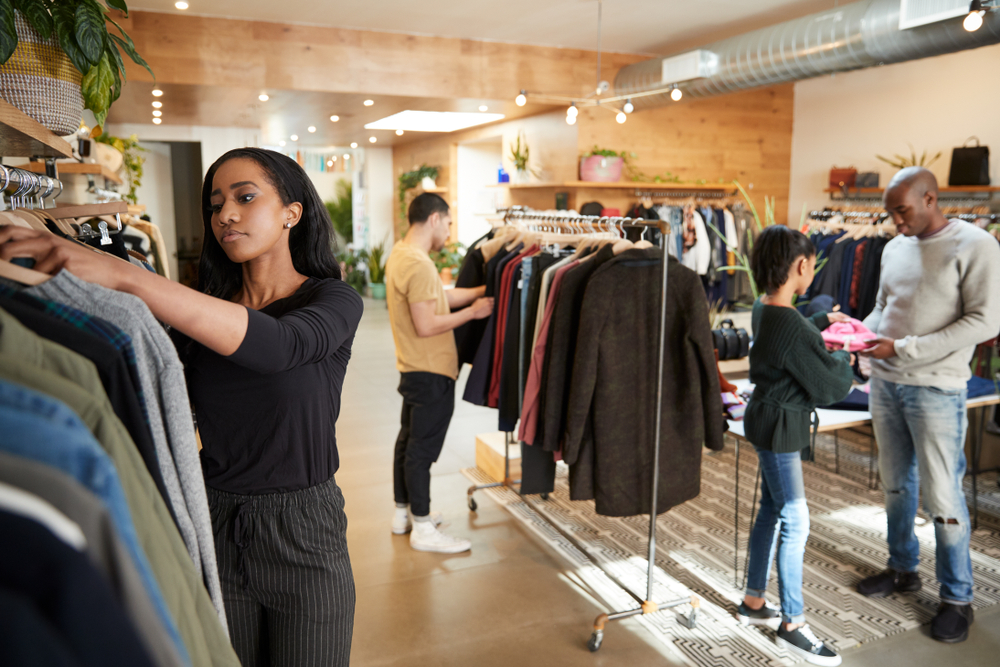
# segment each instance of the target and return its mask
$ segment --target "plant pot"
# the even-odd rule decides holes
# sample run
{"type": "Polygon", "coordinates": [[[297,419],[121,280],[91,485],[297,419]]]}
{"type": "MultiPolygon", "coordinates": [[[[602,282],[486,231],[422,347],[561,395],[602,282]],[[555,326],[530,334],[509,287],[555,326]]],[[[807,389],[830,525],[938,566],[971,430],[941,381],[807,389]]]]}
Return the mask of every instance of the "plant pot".
{"type": "Polygon", "coordinates": [[[380,300],[384,300],[386,297],[386,287],[385,283],[370,283],[372,298],[380,300]]]}
{"type": "Polygon", "coordinates": [[[453,272],[452,268],[444,268],[439,273],[441,280],[444,285],[450,285],[453,281],[453,272]]]}
{"type": "Polygon", "coordinates": [[[9,60],[0,66],[0,97],[19,109],[57,135],[64,136],[74,133],[79,129],[83,111],[83,100],[81,94],[81,75],[61,48],[55,35],[46,41],[31,27],[19,12],[15,12],[14,22],[18,39],[18,45],[9,60]]]}
{"type": "Polygon", "coordinates": [[[427,176],[424,176],[421,181],[421,186],[423,190],[427,191],[436,189],[437,187],[435,180],[427,176]]]}
{"type": "Polygon", "coordinates": [[[581,159],[580,168],[580,180],[588,182],[616,182],[620,180],[622,172],[624,160],[620,157],[607,157],[595,155],[581,159]]]}

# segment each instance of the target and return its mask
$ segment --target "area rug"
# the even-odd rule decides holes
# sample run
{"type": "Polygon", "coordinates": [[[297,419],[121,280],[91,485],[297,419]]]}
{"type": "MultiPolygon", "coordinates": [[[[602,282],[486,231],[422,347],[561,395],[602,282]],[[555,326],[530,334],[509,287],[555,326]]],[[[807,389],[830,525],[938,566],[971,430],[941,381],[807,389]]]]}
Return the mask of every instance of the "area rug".
{"type": "MultiPolygon", "coordinates": [[[[775,646],[772,629],[739,626],[732,614],[741,597],[751,509],[758,465],[751,445],[743,445],[739,467],[740,529],[738,560],[734,565],[736,459],[733,439],[727,439],[725,451],[704,454],[700,496],[658,517],[654,600],[661,602],[698,595],[701,604],[695,629],[678,621],[691,610],[689,605],[635,617],[661,641],[678,663],[716,667],[790,665],[796,661],[775,646]]],[[[834,436],[820,435],[815,462],[803,465],[812,530],[805,553],[804,590],[806,617],[816,633],[839,652],[920,626],[933,618],[938,602],[934,568],[934,529],[923,514],[916,520],[922,560],[920,572],[926,586],[918,594],[898,594],[874,601],[857,594],[853,587],[859,579],[884,569],[887,556],[882,491],[869,489],[869,442],[863,435],[839,435],[839,475],[836,471],[834,436]]],[[[568,469],[559,464],[554,492],[544,501],[538,496],[522,497],[506,487],[481,491],[502,505],[530,531],[568,562],[567,578],[601,600],[610,612],[638,608],[638,603],[615,583],[615,579],[645,599],[649,525],[647,517],[611,518],[595,514],[593,501],[569,501],[568,469]],[[614,578],[592,564],[598,561],[614,578]],[[562,533],[573,535],[580,548],[562,533]]],[[[995,473],[979,475],[979,527],[971,535],[976,609],[1000,603],[1000,494],[995,473]]],[[[474,467],[462,472],[476,484],[492,481],[474,467]]],[[[778,604],[776,575],[772,573],[768,599],[778,604]]],[[[589,619],[581,619],[581,647],[589,636],[589,619]]],[[[604,643],[614,642],[615,624],[608,624],[604,643]]],[[[966,481],[967,497],[972,486],[966,481]]]]}

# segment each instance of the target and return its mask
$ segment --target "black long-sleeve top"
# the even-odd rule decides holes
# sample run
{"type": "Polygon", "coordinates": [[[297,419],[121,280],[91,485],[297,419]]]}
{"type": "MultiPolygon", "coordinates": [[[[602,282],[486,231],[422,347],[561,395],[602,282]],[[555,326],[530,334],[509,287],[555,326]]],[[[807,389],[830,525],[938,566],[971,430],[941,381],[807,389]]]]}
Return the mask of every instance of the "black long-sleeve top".
{"type": "Polygon", "coordinates": [[[363,302],[355,290],[339,279],[309,279],[291,296],[272,302],[259,311],[248,309],[249,321],[245,338],[236,352],[226,358],[197,343],[179,346],[184,361],[190,398],[197,420],[202,443],[201,460],[207,486],[240,495],[295,491],[328,481],[339,467],[335,425],[340,411],[342,389],[353,340],[363,312],[363,302]]]}

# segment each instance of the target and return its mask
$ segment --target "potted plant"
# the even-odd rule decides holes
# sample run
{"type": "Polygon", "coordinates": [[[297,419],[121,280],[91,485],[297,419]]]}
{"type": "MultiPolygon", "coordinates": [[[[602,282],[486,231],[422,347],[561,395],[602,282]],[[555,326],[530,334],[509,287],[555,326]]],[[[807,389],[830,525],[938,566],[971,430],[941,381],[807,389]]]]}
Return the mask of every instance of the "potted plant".
{"type": "Polygon", "coordinates": [[[434,262],[443,283],[446,285],[453,283],[453,277],[461,265],[464,257],[464,252],[465,246],[458,242],[453,242],[445,245],[441,250],[430,253],[430,257],[434,262]]]}
{"type": "Polygon", "coordinates": [[[616,182],[620,180],[628,153],[624,151],[620,153],[606,149],[602,149],[595,145],[592,150],[581,157],[580,166],[580,180],[588,182],[616,182]]]}
{"type": "Polygon", "coordinates": [[[519,133],[515,143],[511,144],[510,149],[510,159],[515,168],[515,175],[514,182],[523,184],[528,182],[531,176],[539,177],[537,171],[529,167],[530,151],[525,138],[522,142],[523,133],[519,133]]]}
{"type": "Polygon", "coordinates": [[[123,157],[122,165],[129,190],[122,198],[133,204],[138,204],[137,190],[141,185],[144,170],[143,166],[146,159],[140,154],[148,150],[141,146],[135,133],[127,138],[121,138],[103,133],[94,139],[98,142],[108,145],[120,152],[123,157]]]}
{"type": "Polygon", "coordinates": [[[126,78],[122,53],[153,74],[147,63],[136,51],[133,41],[117,23],[107,15],[112,7],[128,17],[128,9],[124,0],[105,0],[106,6],[94,0],[0,0],[0,96],[55,133],[64,136],[74,133],[79,128],[83,107],[93,111],[99,126],[103,126],[110,107],[118,98],[126,78]],[[110,22],[121,36],[110,33],[106,22],[110,22]],[[33,76],[23,76],[29,70],[33,76]]]}
{"type": "Polygon", "coordinates": [[[400,214],[401,219],[406,220],[406,195],[408,191],[424,184],[422,179],[427,178],[433,180],[437,178],[440,167],[423,164],[410,171],[402,173],[398,178],[400,214]]]}
{"type": "Polygon", "coordinates": [[[364,290],[367,284],[367,278],[364,270],[365,260],[363,253],[355,252],[349,247],[337,254],[337,259],[340,265],[343,275],[343,280],[360,294],[364,294],[364,290]]]}
{"type": "Polygon", "coordinates": [[[353,242],[353,197],[352,184],[349,180],[340,180],[336,186],[336,199],[325,203],[332,225],[339,242],[346,245],[353,242]]]}
{"type": "Polygon", "coordinates": [[[374,299],[386,299],[385,274],[385,240],[384,240],[363,253],[367,264],[372,296],[374,299]]]}

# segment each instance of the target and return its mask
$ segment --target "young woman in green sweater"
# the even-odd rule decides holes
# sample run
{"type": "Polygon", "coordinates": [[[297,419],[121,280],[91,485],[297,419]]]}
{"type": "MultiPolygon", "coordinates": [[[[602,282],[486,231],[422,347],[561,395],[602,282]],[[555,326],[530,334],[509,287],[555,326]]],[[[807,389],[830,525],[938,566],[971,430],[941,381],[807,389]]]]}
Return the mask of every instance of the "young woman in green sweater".
{"type": "Polygon", "coordinates": [[[813,664],[833,667],[841,663],[841,658],[814,635],[805,621],[802,582],[804,551],[809,532],[809,516],[804,493],[801,453],[809,444],[811,415],[816,406],[828,405],[844,398],[850,392],[853,375],[848,351],[828,351],[819,332],[833,321],[845,321],[847,317],[839,313],[819,313],[807,319],[792,306],[795,295],[804,295],[813,281],[817,251],[807,236],[783,226],[769,226],[755,242],[751,262],[754,280],[767,293],[756,301],[751,315],[755,341],[750,353],[750,380],[756,385],[744,418],[747,439],[756,447],[762,476],[760,509],[751,534],[747,590],[736,616],[742,624],[766,625],[781,617],[776,643],[800,659],[813,664]],[[781,613],[767,605],[764,596],[774,556],[777,555],[781,613]]]}

